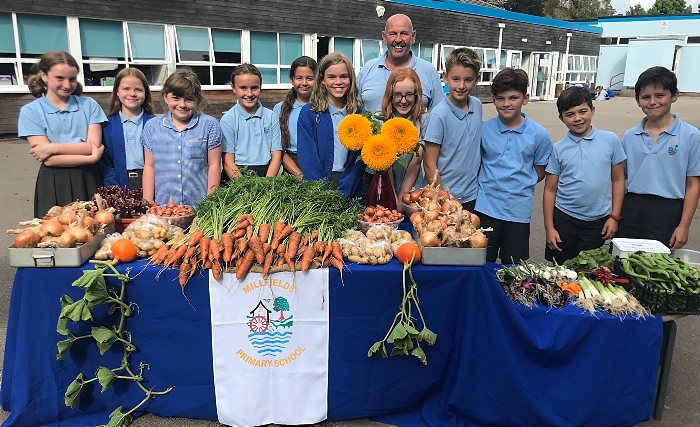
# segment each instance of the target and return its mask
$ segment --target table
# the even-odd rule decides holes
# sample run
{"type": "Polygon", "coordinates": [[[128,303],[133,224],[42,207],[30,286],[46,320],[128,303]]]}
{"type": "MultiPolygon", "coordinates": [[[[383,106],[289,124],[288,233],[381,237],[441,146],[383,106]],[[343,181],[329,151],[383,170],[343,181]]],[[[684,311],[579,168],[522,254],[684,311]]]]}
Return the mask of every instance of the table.
{"type": "MultiPolygon", "coordinates": [[[[494,278],[495,263],[482,268],[414,266],[421,305],[429,327],[439,335],[436,345],[426,349],[429,366],[423,366],[414,357],[367,358],[367,349],[385,334],[401,300],[401,265],[395,260],[383,267],[351,265],[341,279],[338,270],[330,269],[330,318],[328,420],[341,420],[369,417],[395,425],[463,426],[480,425],[631,426],[649,418],[652,410],[663,333],[661,317],[622,320],[603,313],[593,316],[575,307],[531,309],[509,301],[494,278]]],[[[115,351],[100,357],[95,345],[74,345],[65,361],[55,361],[56,342],[63,338],[55,330],[63,293],[79,299],[83,293],[69,284],[82,274],[82,268],[18,269],[11,297],[0,402],[12,414],[2,426],[76,426],[106,424],[110,412],[118,406],[134,407],[144,396],[133,384],[118,382],[102,395],[99,386],[82,395],[79,406],[73,410],[62,403],[65,389],[80,371],[90,375],[100,365],[118,367],[120,354],[115,351]]],[[[166,271],[156,280],[157,267],[144,267],[144,261],[118,266],[121,271],[131,267],[134,278],[128,285],[128,299],[138,304],[137,314],[126,323],[138,351],[132,354],[134,366],[141,362],[149,364],[144,385],[161,389],[175,385],[171,393],[151,401],[145,409],[159,416],[216,420],[216,412],[212,369],[211,334],[207,276],[197,274],[185,289],[192,306],[182,297],[175,271],[166,271]]]]}

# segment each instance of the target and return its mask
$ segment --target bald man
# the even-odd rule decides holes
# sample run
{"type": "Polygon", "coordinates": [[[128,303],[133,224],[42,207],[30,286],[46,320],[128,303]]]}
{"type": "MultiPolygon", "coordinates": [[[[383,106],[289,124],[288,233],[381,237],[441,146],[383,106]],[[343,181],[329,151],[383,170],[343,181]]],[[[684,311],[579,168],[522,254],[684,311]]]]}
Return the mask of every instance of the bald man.
{"type": "Polygon", "coordinates": [[[382,39],[388,49],[385,54],[366,63],[362,68],[358,76],[358,82],[360,94],[364,109],[374,112],[381,111],[382,100],[389,76],[394,69],[401,67],[410,67],[416,71],[420,79],[423,91],[423,103],[429,111],[446,98],[440,81],[438,72],[432,64],[415,56],[411,50],[412,45],[416,39],[416,33],[413,29],[412,22],[408,16],[401,14],[395,14],[387,19],[385,29],[382,33],[382,39]]]}

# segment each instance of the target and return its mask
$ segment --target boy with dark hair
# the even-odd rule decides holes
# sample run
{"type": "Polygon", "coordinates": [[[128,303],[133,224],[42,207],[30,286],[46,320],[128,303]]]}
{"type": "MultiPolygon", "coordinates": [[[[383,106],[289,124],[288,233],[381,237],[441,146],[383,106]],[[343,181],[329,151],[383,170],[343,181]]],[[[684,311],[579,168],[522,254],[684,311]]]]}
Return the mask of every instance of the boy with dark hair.
{"type": "Polygon", "coordinates": [[[627,178],[625,198],[617,237],[642,238],[658,240],[672,248],[681,248],[687,243],[690,224],[697,207],[700,194],[700,131],[681,120],[677,114],[671,112],[671,106],[679,97],[676,75],[664,67],[651,67],[640,75],[635,86],[635,95],[638,105],[646,116],[641,123],[624,134],[622,144],[627,156],[625,168],[627,178]]]}
{"type": "Polygon", "coordinates": [[[480,153],[482,105],[479,99],[469,95],[479,80],[481,62],[476,52],[467,48],[453,49],[446,59],[446,70],[442,76],[449,89],[449,97],[431,110],[430,119],[424,132],[425,152],[423,163],[426,177],[430,181],[436,176],[438,182],[460,201],[465,209],[472,211],[477,193],[477,176],[481,159],[480,153]]]}
{"type": "Polygon", "coordinates": [[[605,240],[613,237],[617,231],[624,194],[624,161],[626,156],[618,138],[614,133],[596,129],[591,123],[595,111],[589,91],[580,87],[571,87],[562,92],[557,101],[559,117],[569,130],[567,136],[555,144],[546,172],[543,200],[543,212],[546,237],[545,259],[559,263],[575,257],[580,251],[597,248],[603,245],[605,240]]]}
{"type": "Polygon", "coordinates": [[[529,237],[535,185],[544,178],[545,169],[552,149],[552,141],[545,128],[531,120],[521,110],[529,101],[528,86],[529,78],[525,71],[506,67],[494,77],[491,87],[492,99],[499,115],[482,123],[481,154],[482,165],[478,175],[478,192],[475,208],[481,220],[482,227],[492,227],[493,231],[488,234],[487,261],[494,263],[498,257],[504,264],[529,259],[529,237]]]}

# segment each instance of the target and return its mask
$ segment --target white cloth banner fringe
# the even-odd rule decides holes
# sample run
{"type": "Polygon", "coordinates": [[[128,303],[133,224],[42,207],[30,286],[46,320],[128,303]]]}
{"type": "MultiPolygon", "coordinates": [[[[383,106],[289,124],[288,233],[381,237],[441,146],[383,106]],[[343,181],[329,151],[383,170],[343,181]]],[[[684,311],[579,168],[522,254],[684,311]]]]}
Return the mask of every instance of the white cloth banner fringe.
{"type": "Polygon", "coordinates": [[[233,274],[223,274],[220,283],[209,274],[209,287],[212,329],[213,368],[218,422],[232,426],[256,426],[274,423],[292,425],[317,423],[327,418],[329,317],[328,268],[296,272],[296,281],[290,272],[274,273],[264,280],[259,273],[250,273],[239,282],[233,274]]]}

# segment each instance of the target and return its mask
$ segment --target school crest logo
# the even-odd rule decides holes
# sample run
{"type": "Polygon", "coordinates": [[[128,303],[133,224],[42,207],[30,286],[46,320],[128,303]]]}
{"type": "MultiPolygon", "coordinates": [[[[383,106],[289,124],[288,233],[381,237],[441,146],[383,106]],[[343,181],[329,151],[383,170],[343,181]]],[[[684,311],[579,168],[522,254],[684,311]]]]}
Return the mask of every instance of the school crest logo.
{"type": "Polygon", "coordinates": [[[287,299],[281,296],[277,296],[274,300],[267,299],[259,301],[256,307],[251,310],[247,316],[247,323],[250,331],[248,338],[251,344],[261,356],[277,356],[283,351],[293,335],[293,316],[290,312],[290,307],[287,299]]]}
{"type": "Polygon", "coordinates": [[[271,135],[271,124],[269,123],[264,123],[263,126],[264,133],[266,137],[270,137],[271,135]]]}
{"type": "Polygon", "coordinates": [[[678,144],[674,144],[669,146],[667,151],[667,155],[672,157],[677,155],[679,150],[679,148],[678,144]]]}

